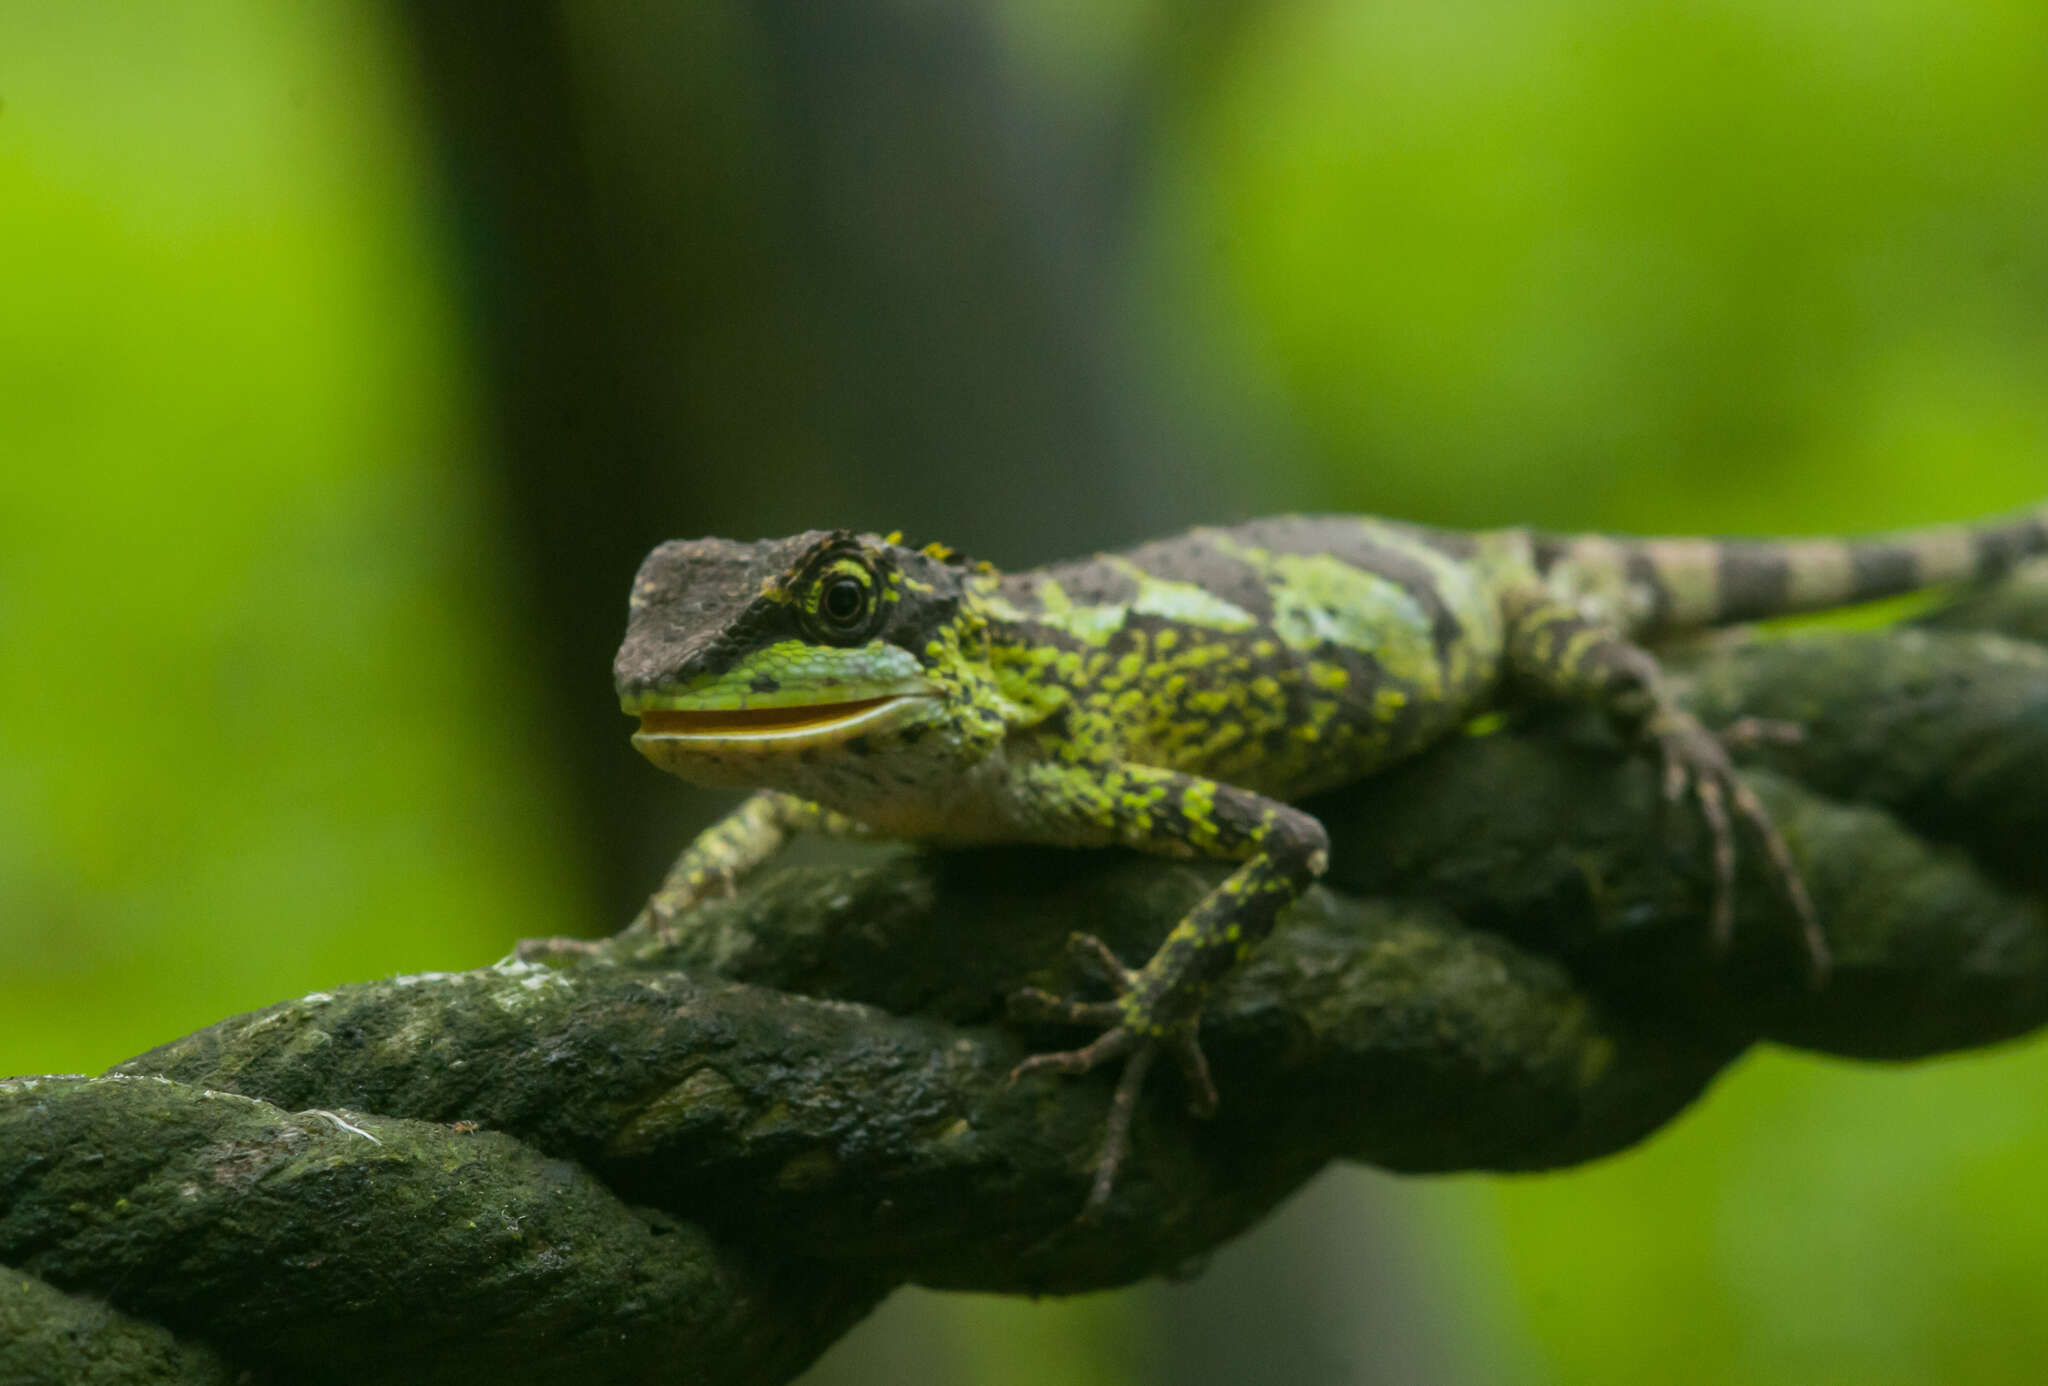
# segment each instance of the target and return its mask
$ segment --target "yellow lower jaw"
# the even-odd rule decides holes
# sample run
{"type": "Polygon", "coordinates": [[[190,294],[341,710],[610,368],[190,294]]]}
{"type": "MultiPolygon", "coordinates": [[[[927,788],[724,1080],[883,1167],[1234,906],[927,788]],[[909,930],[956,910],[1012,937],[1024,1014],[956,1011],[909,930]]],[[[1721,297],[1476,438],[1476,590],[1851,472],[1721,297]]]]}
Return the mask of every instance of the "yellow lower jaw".
{"type": "Polygon", "coordinates": [[[634,745],[657,763],[664,761],[663,750],[685,753],[709,750],[782,754],[802,749],[834,745],[865,731],[881,730],[893,724],[916,695],[899,695],[814,706],[710,711],[662,709],[642,712],[640,730],[633,738],[634,745]]]}
{"type": "Polygon", "coordinates": [[[641,713],[641,734],[650,736],[747,735],[769,735],[792,731],[815,730],[836,725],[896,699],[883,697],[834,704],[723,710],[650,709],[641,713]]]}

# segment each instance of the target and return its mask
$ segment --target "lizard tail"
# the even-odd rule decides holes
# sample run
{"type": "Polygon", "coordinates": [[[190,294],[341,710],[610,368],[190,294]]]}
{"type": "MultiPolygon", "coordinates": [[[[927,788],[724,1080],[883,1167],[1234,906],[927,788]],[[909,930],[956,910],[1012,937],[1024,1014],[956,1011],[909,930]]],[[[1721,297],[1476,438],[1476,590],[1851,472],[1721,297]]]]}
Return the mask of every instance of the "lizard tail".
{"type": "Polygon", "coordinates": [[[2048,503],[1981,524],[1933,527],[1853,539],[1751,540],[1538,535],[1533,540],[1537,568],[1564,590],[1621,593],[1630,629],[1645,633],[1668,632],[1827,609],[1947,584],[1981,581],[2001,575],[2026,558],[2048,552],[2048,503]]]}

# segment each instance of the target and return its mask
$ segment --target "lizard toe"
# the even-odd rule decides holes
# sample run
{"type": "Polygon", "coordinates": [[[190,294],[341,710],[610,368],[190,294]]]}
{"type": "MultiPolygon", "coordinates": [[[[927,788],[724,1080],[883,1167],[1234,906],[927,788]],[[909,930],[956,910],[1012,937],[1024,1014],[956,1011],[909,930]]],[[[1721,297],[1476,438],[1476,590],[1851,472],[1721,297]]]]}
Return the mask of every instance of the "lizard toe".
{"type": "Polygon", "coordinates": [[[1075,1000],[1036,988],[1021,988],[1007,997],[1007,1011],[1011,1019],[1026,1023],[1100,1026],[1106,1029],[1117,1027],[1123,1018],[1121,1008],[1116,1002],[1075,1000]]]}
{"type": "Polygon", "coordinates": [[[1073,1050],[1048,1052],[1031,1055],[1013,1067],[1007,1081],[1012,1082],[1029,1073],[1049,1070],[1071,1075],[1086,1073],[1106,1061],[1130,1052],[1145,1043],[1135,1033],[1121,1025],[1114,1025],[1089,1044],[1073,1050]]]}
{"type": "Polygon", "coordinates": [[[1189,1113],[1204,1119],[1213,1117],[1220,1104],[1220,1099],[1213,1081],[1206,1058],[1195,1033],[1191,1030],[1174,1036],[1169,1043],[1180,1070],[1187,1092],[1189,1113]]]}
{"type": "Polygon", "coordinates": [[[1158,1051],[1158,1041],[1136,1041],[1124,1065],[1105,1125],[1104,1138],[1096,1156],[1089,1194],[1079,1215],[1079,1222],[1095,1221],[1107,1205],[1123,1160],[1128,1152],[1137,1099],[1147,1073],[1158,1051]]]}
{"type": "Polygon", "coordinates": [[[1112,988],[1118,996],[1126,994],[1136,985],[1138,973],[1124,964],[1115,952],[1099,938],[1089,933],[1074,932],[1067,938],[1067,951],[1071,960],[1085,971],[1112,988]]]}

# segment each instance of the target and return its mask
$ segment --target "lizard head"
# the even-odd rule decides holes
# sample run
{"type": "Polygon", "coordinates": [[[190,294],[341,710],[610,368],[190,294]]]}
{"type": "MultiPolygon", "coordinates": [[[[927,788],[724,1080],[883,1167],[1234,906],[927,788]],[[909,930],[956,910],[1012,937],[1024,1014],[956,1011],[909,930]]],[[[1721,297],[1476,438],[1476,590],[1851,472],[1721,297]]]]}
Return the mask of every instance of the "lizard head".
{"type": "Polygon", "coordinates": [[[937,782],[983,754],[1001,735],[1001,720],[989,705],[984,627],[965,591],[970,574],[938,548],[918,550],[870,535],[832,530],[748,543],[714,539],[666,542],[650,552],[633,581],[628,628],[613,669],[622,709],[641,720],[633,744],[655,764],[699,784],[781,788],[859,813],[864,785],[887,785],[892,795],[918,782],[937,782]]]}

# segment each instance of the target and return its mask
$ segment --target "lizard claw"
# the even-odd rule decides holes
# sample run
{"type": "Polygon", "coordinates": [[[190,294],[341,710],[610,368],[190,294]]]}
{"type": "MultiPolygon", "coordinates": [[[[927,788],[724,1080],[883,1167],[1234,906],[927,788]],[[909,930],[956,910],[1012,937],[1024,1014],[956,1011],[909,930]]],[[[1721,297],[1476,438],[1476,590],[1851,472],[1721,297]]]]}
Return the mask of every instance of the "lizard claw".
{"type": "MultiPolygon", "coordinates": [[[[1663,787],[1666,803],[1677,804],[1690,789],[1708,829],[1712,850],[1714,893],[1711,908],[1711,934],[1716,951],[1726,952],[1732,939],[1735,872],[1734,822],[1739,819],[1755,833],[1770,859],[1772,868],[1799,922],[1814,985],[1823,983],[1832,964],[1829,949],[1814,906],[1789,847],[1756,793],[1743,781],[1730,760],[1724,740],[1707,731],[1690,713],[1666,708],[1651,721],[1647,733],[1656,742],[1663,765],[1663,787]]],[[[1804,734],[1787,724],[1745,719],[1729,729],[1737,743],[1755,738],[1789,740],[1804,734]]]]}

